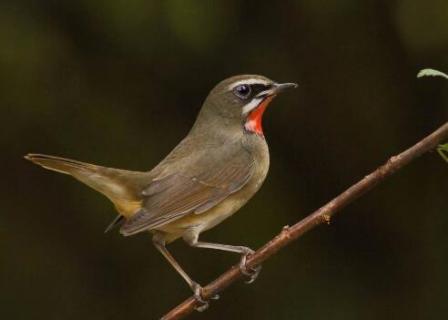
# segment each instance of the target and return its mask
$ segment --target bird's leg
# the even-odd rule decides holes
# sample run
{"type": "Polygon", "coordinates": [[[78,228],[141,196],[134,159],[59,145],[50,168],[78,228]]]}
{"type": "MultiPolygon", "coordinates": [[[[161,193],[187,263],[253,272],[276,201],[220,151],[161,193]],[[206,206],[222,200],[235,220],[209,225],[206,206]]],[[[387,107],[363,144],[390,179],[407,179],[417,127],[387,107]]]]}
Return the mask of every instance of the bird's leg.
{"type": "Polygon", "coordinates": [[[247,256],[251,255],[255,252],[248,247],[242,246],[238,246],[223,244],[198,241],[198,236],[194,237],[184,237],[184,239],[190,246],[198,248],[204,248],[224,251],[238,253],[242,255],[239,266],[241,271],[244,275],[248,276],[249,278],[245,283],[252,283],[256,279],[258,275],[261,270],[261,266],[253,268],[249,268],[246,266],[247,256]]]}
{"type": "Polygon", "coordinates": [[[197,311],[201,312],[208,308],[209,304],[206,300],[203,299],[201,294],[202,288],[198,283],[192,280],[170,253],[165,246],[165,241],[156,235],[155,234],[153,238],[153,242],[155,246],[162,254],[166,259],[173,267],[183,278],[188,284],[192,290],[194,294],[196,300],[202,304],[198,307],[195,307],[197,311]]]}

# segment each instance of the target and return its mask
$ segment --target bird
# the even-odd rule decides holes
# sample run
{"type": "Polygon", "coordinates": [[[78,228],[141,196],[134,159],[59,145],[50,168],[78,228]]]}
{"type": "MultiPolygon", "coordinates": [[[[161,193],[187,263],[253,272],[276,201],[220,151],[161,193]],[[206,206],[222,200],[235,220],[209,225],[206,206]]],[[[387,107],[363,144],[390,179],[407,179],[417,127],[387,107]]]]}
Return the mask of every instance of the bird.
{"type": "Polygon", "coordinates": [[[180,143],[157,165],[150,171],[133,171],[106,167],[55,156],[33,153],[27,154],[25,158],[46,169],[69,175],[106,196],[114,205],[119,215],[107,226],[105,233],[119,225],[121,235],[128,236],[149,231],[152,235],[153,244],[189,285],[197,301],[201,303],[200,311],[208,306],[208,302],[201,295],[202,287],[189,276],[166,248],[167,244],[181,238],[191,247],[212,249],[231,252],[241,255],[239,266],[242,273],[250,277],[248,282],[253,282],[262,267],[251,269],[246,266],[246,259],[255,252],[248,247],[200,241],[199,237],[201,233],[214,227],[237,212],[259,190],[267,175],[269,168],[269,149],[263,132],[262,123],[263,114],[268,106],[275,97],[286,89],[298,87],[296,83],[278,83],[264,76],[248,74],[230,77],[218,83],[207,96],[190,131],[180,143]]]}

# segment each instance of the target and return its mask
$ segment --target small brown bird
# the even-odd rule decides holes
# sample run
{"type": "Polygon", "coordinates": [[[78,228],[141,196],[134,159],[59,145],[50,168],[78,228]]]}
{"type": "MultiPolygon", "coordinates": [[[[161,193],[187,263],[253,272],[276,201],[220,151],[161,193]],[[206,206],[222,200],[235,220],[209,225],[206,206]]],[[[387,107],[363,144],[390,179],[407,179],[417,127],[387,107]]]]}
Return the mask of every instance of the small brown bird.
{"type": "Polygon", "coordinates": [[[246,257],[254,252],[248,247],[198,241],[200,233],[217,225],[240,209],[259,189],[266,177],[269,166],[269,152],[262,128],[262,115],[273,98],[284,89],[298,87],[293,83],[279,84],[261,75],[240,75],[226,79],[215,86],[206,99],[194,125],[186,137],[154,168],[148,172],[129,171],[105,167],[53,156],[38,154],[27,154],[25,158],[47,169],[70,175],[108,197],[114,204],[119,214],[107,228],[106,232],[117,225],[121,225],[120,232],[126,236],[149,230],[153,235],[153,242],[156,247],[186,281],[193,291],[196,298],[206,306],[207,302],[201,298],[201,286],[191,279],[164,246],[180,237],[193,247],[221,250],[241,254],[240,269],[254,280],[259,271],[246,269],[246,257]]]}

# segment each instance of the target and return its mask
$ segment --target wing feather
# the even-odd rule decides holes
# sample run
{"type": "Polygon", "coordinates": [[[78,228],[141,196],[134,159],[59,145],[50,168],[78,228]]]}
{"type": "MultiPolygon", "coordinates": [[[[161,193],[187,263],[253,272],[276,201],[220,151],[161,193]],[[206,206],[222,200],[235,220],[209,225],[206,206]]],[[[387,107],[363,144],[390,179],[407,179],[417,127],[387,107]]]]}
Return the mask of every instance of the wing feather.
{"type": "Polygon", "coordinates": [[[200,214],[205,212],[218,204],[230,195],[241,189],[248,181],[252,175],[253,171],[253,158],[248,154],[242,156],[232,157],[227,161],[223,161],[211,169],[200,171],[195,174],[187,174],[186,170],[173,173],[161,178],[154,179],[150,185],[144,189],[143,194],[145,198],[142,209],[133,216],[127,220],[125,224],[121,227],[120,232],[125,235],[131,235],[145,230],[157,228],[180,218],[191,213],[200,214]]]}

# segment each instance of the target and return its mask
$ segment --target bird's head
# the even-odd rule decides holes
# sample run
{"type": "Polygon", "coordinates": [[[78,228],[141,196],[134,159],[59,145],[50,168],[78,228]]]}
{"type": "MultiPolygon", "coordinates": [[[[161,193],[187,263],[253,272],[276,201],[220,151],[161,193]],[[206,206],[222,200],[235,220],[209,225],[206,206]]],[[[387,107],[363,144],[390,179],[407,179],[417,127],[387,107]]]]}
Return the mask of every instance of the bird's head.
{"type": "Polygon", "coordinates": [[[262,117],[264,112],[271,101],[276,95],[286,89],[298,87],[296,83],[277,83],[270,79],[260,75],[238,75],[226,79],[217,84],[212,90],[204,103],[199,119],[202,122],[211,121],[217,125],[216,121],[229,123],[235,125],[241,125],[241,128],[249,133],[253,133],[263,135],[262,126],[262,117]]]}

